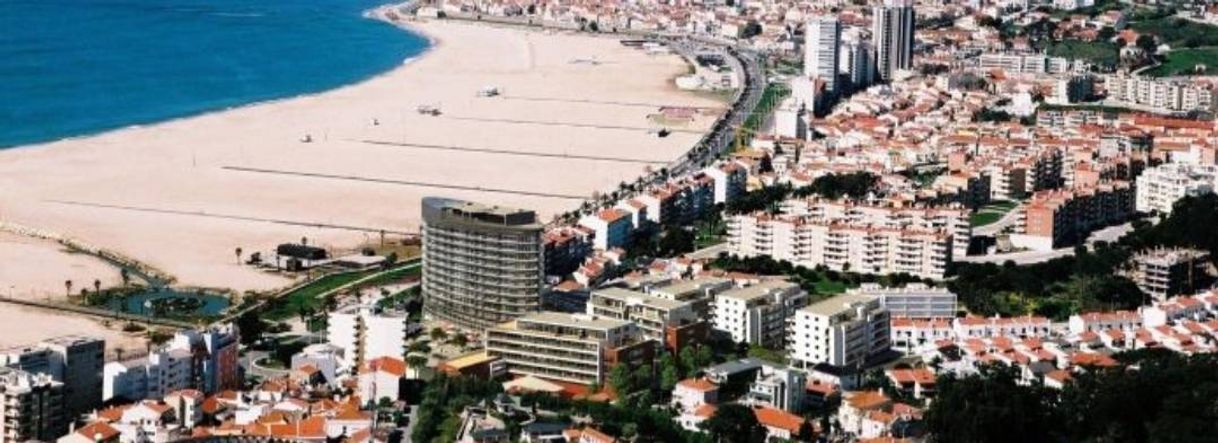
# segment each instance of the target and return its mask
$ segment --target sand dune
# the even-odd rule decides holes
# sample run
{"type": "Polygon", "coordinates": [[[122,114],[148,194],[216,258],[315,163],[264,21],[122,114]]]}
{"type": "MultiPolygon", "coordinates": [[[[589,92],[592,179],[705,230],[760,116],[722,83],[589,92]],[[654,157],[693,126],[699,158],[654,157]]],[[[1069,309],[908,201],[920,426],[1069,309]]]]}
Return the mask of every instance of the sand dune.
{"type": "MultiPolygon", "coordinates": [[[[661,105],[723,106],[717,102],[674,90],[671,79],[688,69],[678,56],[654,56],[622,46],[614,39],[436,22],[418,24],[419,29],[438,40],[438,46],[418,60],[363,83],[319,94],[77,139],[0,151],[0,218],[62,233],[135,257],[178,277],[181,284],[243,289],[269,289],[287,284],[285,279],[237,265],[233,249],[268,250],[276,244],[308,237],[311,243],[339,247],[352,246],[373,235],[356,228],[410,232],[418,229],[420,198],[440,195],[536,209],[547,216],[577,207],[580,198],[638,176],[645,167],[674,159],[695,143],[714,116],[703,116],[664,139],[648,133],[655,125],[646,118],[661,105]],[[505,97],[479,98],[476,91],[487,85],[500,87],[505,97]],[[444,114],[432,117],[415,112],[420,104],[439,105],[444,114]],[[310,144],[298,141],[306,133],[315,140],[310,144]],[[572,62],[593,57],[599,64],[572,62]]],[[[18,275],[55,260],[52,256],[36,263],[2,256],[5,275],[18,275]]],[[[49,290],[62,290],[62,278],[53,278],[49,290]]]]}

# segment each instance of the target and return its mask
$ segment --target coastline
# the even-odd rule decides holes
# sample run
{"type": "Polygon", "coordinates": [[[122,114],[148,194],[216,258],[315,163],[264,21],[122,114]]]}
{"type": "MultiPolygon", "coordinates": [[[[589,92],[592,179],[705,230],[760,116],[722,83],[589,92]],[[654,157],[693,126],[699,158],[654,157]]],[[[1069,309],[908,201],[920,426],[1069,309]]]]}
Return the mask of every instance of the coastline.
{"type": "MultiPolygon", "coordinates": [[[[430,47],[407,62],[364,81],[323,92],[253,104],[187,118],[0,151],[0,218],[78,239],[135,258],[178,278],[178,284],[265,291],[289,284],[289,280],[235,264],[232,250],[239,245],[247,254],[300,238],[342,252],[369,240],[360,232],[320,227],[337,223],[398,231],[417,230],[419,198],[440,195],[536,209],[543,217],[571,210],[577,200],[490,192],[494,189],[550,192],[583,197],[639,175],[648,161],[663,162],[682,155],[715,118],[701,115],[683,131],[662,139],[647,133],[654,107],[611,105],[612,101],[682,105],[723,105],[673,88],[668,80],[686,64],[677,56],[652,56],[622,47],[613,39],[424,20],[403,20],[392,24],[428,38],[430,47]],[[394,180],[394,184],[241,171],[238,167],[394,180]],[[491,83],[520,98],[477,98],[475,92],[491,83]],[[416,114],[415,105],[441,102],[446,113],[436,118],[416,114]],[[494,153],[424,148],[423,145],[494,148],[494,153]],[[471,187],[465,190],[398,184],[404,181],[471,187]],[[573,61],[590,55],[607,62],[593,66],[573,61]],[[316,143],[299,143],[301,133],[315,133],[316,143]],[[594,160],[583,157],[634,159],[635,163],[594,160]],[[379,126],[367,121],[379,116],[379,126]]],[[[13,266],[15,274],[28,265],[54,273],[69,261],[50,257],[13,266]]],[[[61,283],[45,289],[63,295],[61,283]]]]}

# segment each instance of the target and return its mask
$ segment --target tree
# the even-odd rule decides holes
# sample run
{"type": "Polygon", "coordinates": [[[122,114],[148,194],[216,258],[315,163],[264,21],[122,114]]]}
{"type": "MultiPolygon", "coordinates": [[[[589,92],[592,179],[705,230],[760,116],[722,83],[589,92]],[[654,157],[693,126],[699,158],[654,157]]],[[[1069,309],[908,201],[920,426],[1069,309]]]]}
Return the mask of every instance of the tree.
{"type": "Polygon", "coordinates": [[[451,338],[450,342],[454,345],[460,347],[465,347],[468,343],[468,338],[463,334],[456,334],[451,338]]]}
{"type": "Polygon", "coordinates": [[[433,341],[437,341],[445,339],[447,336],[447,332],[443,329],[439,327],[434,327],[430,332],[430,336],[433,341]]]}
{"type": "Polygon", "coordinates": [[[634,384],[633,375],[629,369],[625,364],[618,364],[611,369],[609,376],[609,384],[617,394],[619,398],[623,398],[630,393],[634,391],[634,384]]]}
{"type": "Polygon", "coordinates": [[[71,292],[73,285],[73,284],[72,280],[65,280],[65,294],[69,297],[71,296],[71,292]]]}
{"type": "Polygon", "coordinates": [[[760,443],[765,441],[766,431],[758,421],[754,412],[750,407],[737,404],[725,404],[717,408],[714,415],[698,425],[702,429],[708,432],[719,442],[744,443],[760,443]]]}
{"type": "Polygon", "coordinates": [[[938,383],[939,391],[924,417],[933,442],[942,443],[1060,441],[1054,434],[1063,428],[1057,424],[1055,413],[1052,408],[1053,396],[1048,389],[1041,386],[1021,386],[1016,383],[1017,376],[1011,368],[984,367],[981,375],[972,375],[963,378],[945,377],[938,383]]]}
{"type": "Polygon", "coordinates": [[[676,364],[672,360],[671,356],[666,355],[666,359],[661,360],[660,383],[660,389],[664,392],[671,392],[672,390],[680,380],[680,378],[676,364]]]}
{"type": "Polygon", "coordinates": [[[241,247],[235,247],[235,252],[237,263],[239,266],[241,264],[242,254],[243,256],[243,251],[241,247]]]}
{"type": "Polygon", "coordinates": [[[120,268],[120,278],[124,287],[130,284],[130,277],[128,269],[124,268],[120,268]]]}
{"type": "Polygon", "coordinates": [[[1135,42],[1136,46],[1142,50],[1148,56],[1152,56],[1156,53],[1157,45],[1153,36],[1147,34],[1143,34],[1138,37],[1135,42]]]}
{"type": "Polygon", "coordinates": [[[100,293],[101,282],[98,278],[93,281],[94,292],[100,293]]]}
{"type": "Polygon", "coordinates": [[[237,326],[241,333],[240,335],[242,343],[248,344],[259,340],[266,329],[266,325],[257,311],[251,309],[238,316],[236,322],[237,326]]]}

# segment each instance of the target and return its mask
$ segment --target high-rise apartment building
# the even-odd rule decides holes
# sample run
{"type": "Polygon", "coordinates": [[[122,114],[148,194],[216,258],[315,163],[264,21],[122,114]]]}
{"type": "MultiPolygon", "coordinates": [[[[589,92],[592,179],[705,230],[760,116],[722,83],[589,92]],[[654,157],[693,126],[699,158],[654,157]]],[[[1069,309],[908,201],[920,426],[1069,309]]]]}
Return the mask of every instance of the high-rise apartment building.
{"type": "Polygon", "coordinates": [[[35,345],[8,349],[0,352],[0,365],[14,368],[33,374],[49,374],[53,380],[64,384],[63,395],[65,414],[72,418],[90,412],[101,404],[103,391],[102,370],[104,362],[105,340],[90,337],[76,336],[66,336],[46,340],[35,345]]]}
{"type": "Polygon", "coordinates": [[[511,320],[539,310],[543,274],[542,227],[533,211],[500,207],[444,198],[428,197],[422,201],[423,235],[423,282],[424,310],[432,317],[448,321],[463,327],[481,329],[511,320]]]}
{"type": "Polygon", "coordinates": [[[886,0],[884,5],[875,6],[872,11],[873,15],[872,31],[873,47],[876,54],[876,73],[881,81],[890,81],[896,71],[908,69],[912,67],[915,22],[915,14],[912,0],[886,0]]]}
{"type": "Polygon", "coordinates": [[[64,390],[63,383],[55,381],[50,374],[35,374],[13,368],[0,368],[0,442],[53,441],[67,433],[68,427],[65,417],[64,390]]]}
{"type": "Polygon", "coordinates": [[[851,90],[862,90],[871,85],[874,79],[874,51],[868,42],[853,39],[843,41],[839,51],[839,73],[849,82],[851,90]]]}
{"type": "Polygon", "coordinates": [[[804,58],[804,74],[814,79],[818,78],[824,81],[826,90],[832,93],[838,92],[840,86],[838,81],[839,49],[841,42],[841,24],[835,16],[827,15],[822,15],[811,18],[807,23],[805,29],[804,58]]]}

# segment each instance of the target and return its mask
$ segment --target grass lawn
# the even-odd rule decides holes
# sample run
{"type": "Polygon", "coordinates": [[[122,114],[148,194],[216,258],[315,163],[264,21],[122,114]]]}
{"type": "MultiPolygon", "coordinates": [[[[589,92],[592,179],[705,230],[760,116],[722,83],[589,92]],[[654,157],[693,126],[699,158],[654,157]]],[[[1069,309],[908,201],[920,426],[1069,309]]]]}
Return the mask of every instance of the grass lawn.
{"type": "Polygon", "coordinates": [[[1082,59],[1101,66],[1115,66],[1119,60],[1119,49],[1114,43],[1102,41],[1090,42],[1078,40],[1063,40],[1048,47],[1048,56],[1064,57],[1070,59],[1082,59]]]}
{"type": "Polygon", "coordinates": [[[314,311],[320,311],[322,301],[319,297],[320,295],[355,281],[373,274],[379,271],[361,271],[326,275],[285,295],[279,300],[273,303],[269,310],[263,313],[263,317],[272,321],[280,321],[298,315],[303,310],[310,309],[314,311]]]}
{"type": "Polygon", "coordinates": [[[1174,50],[1166,54],[1166,59],[1160,66],[1147,70],[1144,74],[1158,77],[1184,75],[1195,75],[1194,68],[1199,65],[1207,68],[1198,75],[1218,74],[1218,48],[1195,48],[1174,50]]]}
{"type": "Polygon", "coordinates": [[[844,293],[848,288],[847,283],[842,281],[822,279],[817,281],[814,285],[817,292],[823,294],[835,294],[844,293]]]}
{"type": "Polygon", "coordinates": [[[400,267],[370,279],[360,284],[361,287],[369,287],[382,286],[401,282],[411,277],[419,276],[421,270],[421,266],[415,265],[412,267],[400,267]]]}
{"type": "Polygon", "coordinates": [[[986,212],[978,212],[970,215],[970,225],[974,227],[982,226],[994,223],[1001,219],[1005,213],[1001,212],[996,212],[988,211],[986,212]]]}

